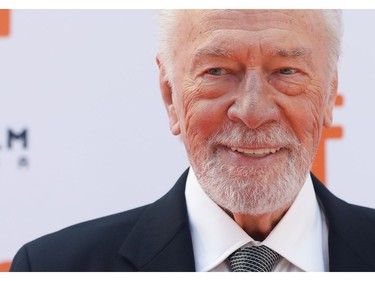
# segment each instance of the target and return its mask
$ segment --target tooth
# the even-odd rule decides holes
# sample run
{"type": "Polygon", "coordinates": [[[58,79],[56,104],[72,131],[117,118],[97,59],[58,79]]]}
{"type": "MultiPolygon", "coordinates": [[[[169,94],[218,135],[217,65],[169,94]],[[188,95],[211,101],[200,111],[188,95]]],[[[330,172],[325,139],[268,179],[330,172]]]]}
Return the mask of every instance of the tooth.
{"type": "Polygon", "coordinates": [[[280,148],[278,149],[271,148],[259,149],[248,149],[236,148],[232,147],[231,150],[233,151],[237,151],[241,153],[243,153],[249,155],[261,155],[272,154],[280,150],[280,148]]]}

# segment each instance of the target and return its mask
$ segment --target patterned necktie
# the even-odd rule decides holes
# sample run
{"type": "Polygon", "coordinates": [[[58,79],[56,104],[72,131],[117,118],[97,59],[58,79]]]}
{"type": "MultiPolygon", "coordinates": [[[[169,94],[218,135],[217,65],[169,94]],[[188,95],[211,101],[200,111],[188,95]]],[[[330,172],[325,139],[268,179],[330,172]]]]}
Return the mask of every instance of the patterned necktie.
{"type": "Polygon", "coordinates": [[[257,246],[246,247],[238,250],[228,257],[228,260],[230,265],[231,271],[236,272],[268,272],[272,271],[273,267],[280,257],[278,253],[263,245],[257,246]]]}

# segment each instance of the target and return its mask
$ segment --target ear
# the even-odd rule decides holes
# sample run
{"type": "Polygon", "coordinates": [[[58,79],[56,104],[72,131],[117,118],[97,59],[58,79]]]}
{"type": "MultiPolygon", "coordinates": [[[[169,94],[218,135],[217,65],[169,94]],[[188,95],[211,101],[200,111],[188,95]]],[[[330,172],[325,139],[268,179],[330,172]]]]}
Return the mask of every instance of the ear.
{"type": "Polygon", "coordinates": [[[328,91],[327,103],[325,108],[324,117],[323,123],[324,127],[329,128],[332,126],[333,116],[333,110],[337,96],[338,84],[338,76],[337,71],[336,71],[332,78],[332,79],[329,92],[328,91]]]}
{"type": "Polygon", "coordinates": [[[156,59],[157,64],[159,68],[159,80],[160,88],[164,104],[168,113],[170,130],[171,130],[172,134],[177,135],[181,133],[178,115],[174,102],[173,91],[168,76],[167,78],[165,67],[161,61],[159,56],[157,56],[156,59]]]}

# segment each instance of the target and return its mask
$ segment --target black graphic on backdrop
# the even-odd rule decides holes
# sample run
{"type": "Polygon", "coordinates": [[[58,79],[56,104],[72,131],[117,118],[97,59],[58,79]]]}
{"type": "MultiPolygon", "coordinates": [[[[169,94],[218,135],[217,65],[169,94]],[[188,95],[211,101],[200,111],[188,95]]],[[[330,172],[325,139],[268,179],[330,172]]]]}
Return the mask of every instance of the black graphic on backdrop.
{"type": "Polygon", "coordinates": [[[0,168],[5,165],[14,165],[19,168],[29,167],[29,159],[27,155],[27,152],[29,148],[29,131],[27,128],[19,130],[20,129],[13,129],[9,128],[5,130],[4,138],[0,134],[0,168]],[[1,156],[5,153],[10,153],[15,156],[11,158],[16,160],[12,163],[5,163],[1,156]]]}

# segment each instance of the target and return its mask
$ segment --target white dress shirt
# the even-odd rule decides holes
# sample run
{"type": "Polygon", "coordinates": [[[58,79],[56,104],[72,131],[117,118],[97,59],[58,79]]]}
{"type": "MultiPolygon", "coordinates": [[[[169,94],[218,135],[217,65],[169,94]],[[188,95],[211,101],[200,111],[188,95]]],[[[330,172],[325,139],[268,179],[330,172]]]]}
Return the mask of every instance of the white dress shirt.
{"type": "Polygon", "coordinates": [[[226,260],[228,256],[240,247],[252,245],[266,245],[281,255],[280,259],[273,271],[298,271],[319,272],[328,271],[328,239],[327,224],[323,213],[318,205],[310,175],[308,176],[304,185],[290,208],[264,241],[260,242],[253,239],[224,211],[209,198],[200,186],[192,168],[190,168],[186,184],[185,194],[192,238],[196,270],[200,272],[213,271],[229,271],[229,266],[226,260]]]}

